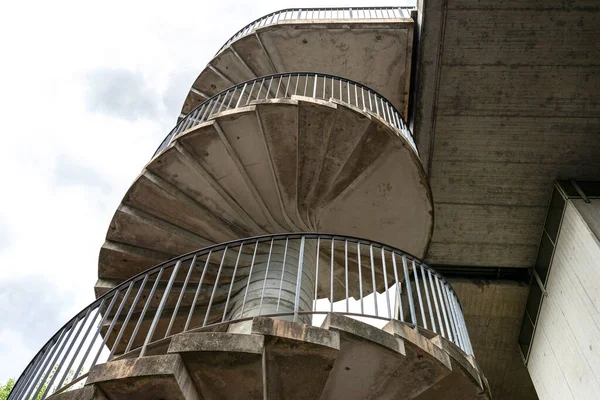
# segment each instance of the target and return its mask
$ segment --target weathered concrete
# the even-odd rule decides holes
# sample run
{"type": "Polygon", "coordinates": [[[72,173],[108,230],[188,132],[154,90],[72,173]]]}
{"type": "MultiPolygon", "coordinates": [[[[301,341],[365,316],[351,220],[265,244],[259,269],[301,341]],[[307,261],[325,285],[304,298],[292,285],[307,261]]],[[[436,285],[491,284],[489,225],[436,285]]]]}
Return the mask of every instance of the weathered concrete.
{"type": "Polygon", "coordinates": [[[260,335],[234,334],[227,333],[192,333],[182,334],[174,337],[168,352],[180,354],[195,384],[199,389],[203,399],[263,399],[262,363],[264,348],[264,337],[260,335]]]}
{"type": "Polygon", "coordinates": [[[295,96],[291,99],[262,100],[244,108],[217,114],[213,120],[189,130],[172,145],[152,160],[128,191],[111,224],[105,245],[100,253],[99,278],[117,282],[155,264],[157,259],[164,260],[210,244],[260,234],[287,231],[319,231],[365,237],[392,245],[421,257],[425,253],[433,226],[432,201],[420,160],[408,143],[378,118],[361,110],[336,103],[295,96]]]}
{"type": "Polygon", "coordinates": [[[180,356],[173,354],[168,355],[152,356],[133,359],[114,361],[104,364],[98,365],[91,369],[86,384],[95,384],[112,400],[122,400],[134,398],[153,400],[165,399],[172,400],[197,400],[201,399],[196,390],[180,356]]]}
{"type": "Polygon", "coordinates": [[[186,114],[207,98],[235,84],[257,77],[279,72],[300,71],[316,71],[344,77],[358,82],[377,91],[390,100],[403,115],[407,116],[412,49],[413,21],[408,18],[357,21],[353,20],[293,21],[280,21],[272,25],[258,28],[255,33],[239,38],[217,55],[200,74],[192,86],[183,106],[182,113],[186,114]]]}

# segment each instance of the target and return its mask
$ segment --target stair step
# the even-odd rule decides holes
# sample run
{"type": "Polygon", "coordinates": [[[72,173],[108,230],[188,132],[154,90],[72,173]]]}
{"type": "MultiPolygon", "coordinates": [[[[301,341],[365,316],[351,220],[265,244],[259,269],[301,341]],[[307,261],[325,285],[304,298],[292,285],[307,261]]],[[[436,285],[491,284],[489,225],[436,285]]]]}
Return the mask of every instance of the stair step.
{"type": "Polygon", "coordinates": [[[176,354],[169,354],[165,355],[151,356],[139,358],[114,361],[96,366],[91,369],[87,381],[87,385],[95,384],[112,400],[129,400],[133,398],[153,400],[163,399],[176,400],[197,400],[201,399],[197,392],[180,356],[176,354]]]}
{"type": "Polygon", "coordinates": [[[318,399],[326,384],[339,350],[339,336],[334,332],[311,326],[286,321],[267,318],[255,318],[252,322],[252,334],[264,334],[264,378],[266,383],[267,399],[280,399],[309,400],[318,399]]]}
{"type": "Polygon", "coordinates": [[[222,332],[218,333],[210,332],[181,334],[174,337],[169,348],[169,353],[176,353],[181,356],[202,398],[207,400],[218,399],[250,399],[263,400],[262,364],[263,344],[263,335],[245,335],[222,332]]]}

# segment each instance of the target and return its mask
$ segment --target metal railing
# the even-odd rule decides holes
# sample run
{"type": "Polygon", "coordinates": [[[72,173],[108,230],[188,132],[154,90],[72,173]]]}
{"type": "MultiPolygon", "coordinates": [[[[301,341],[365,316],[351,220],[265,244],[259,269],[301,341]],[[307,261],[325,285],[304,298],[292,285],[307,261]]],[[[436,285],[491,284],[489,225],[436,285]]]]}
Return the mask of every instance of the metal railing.
{"type": "Polygon", "coordinates": [[[156,151],[153,156],[157,155],[182,133],[206,121],[212,116],[221,112],[250,105],[261,100],[290,98],[296,95],[329,101],[334,100],[360,109],[364,111],[375,115],[384,121],[400,136],[404,137],[411,145],[415,152],[417,151],[412,134],[403,120],[401,115],[387,99],[375,91],[351,80],[328,74],[303,72],[283,73],[264,76],[241,83],[217,94],[200,104],[177,124],[163,141],[156,151]]]}
{"type": "Polygon", "coordinates": [[[163,263],[137,275],[109,290],[71,319],[43,346],[24,371],[11,392],[9,399],[44,399],[50,394],[71,389],[83,384],[92,366],[115,358],[164,353],[170,337],[183,332],[232,328],[259,315],[317,324],[318,317],[331,312],[383,322],[395,319],[408,323],[418,329],[426,329],[447,338],[469,354],[473,353],[458,297],[449,284],[437,273],[418,259],[398,249],[368,240],[337,235],[307,233],[259,236],[211,246],[163,263]]]}
{"type": "Polygon", "coordinates": [[[410,12],[416,8],[412,7],[339,7],[337,8],[307,8],[309,9],[295,8],[285,9],[268,14],[256,20],[245,26],[237,32],[218,50],[217,55],[233,42],[244,36],[252,33],[256,30],[262,27],[279,23],[285,21],[292,21],[296,20],[301,21],[324,20],[356,20],[410,18],[410,12]]]}

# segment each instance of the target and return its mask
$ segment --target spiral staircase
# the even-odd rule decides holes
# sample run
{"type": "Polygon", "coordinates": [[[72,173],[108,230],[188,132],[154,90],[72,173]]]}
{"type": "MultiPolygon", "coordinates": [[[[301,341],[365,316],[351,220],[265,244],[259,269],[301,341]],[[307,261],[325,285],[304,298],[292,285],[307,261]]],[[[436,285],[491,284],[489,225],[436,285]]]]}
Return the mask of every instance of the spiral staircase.
{"type": "Polygon", "coordinates": [[[69,321],[37,354],[14,387],[9,399],[198,399],[447,399],[490,398],[488,385],[475,361],[460,303],[448,282],[419,260],[426,256],[433,228],[433,199],[412,134],[406,127],[413,27],[409,8],[287,9],[264,17],[239,30],[220,50],[196,79],[185,101],[179,121],[132,184],[115,213],[99,255],[96,300],[69,321]]]}

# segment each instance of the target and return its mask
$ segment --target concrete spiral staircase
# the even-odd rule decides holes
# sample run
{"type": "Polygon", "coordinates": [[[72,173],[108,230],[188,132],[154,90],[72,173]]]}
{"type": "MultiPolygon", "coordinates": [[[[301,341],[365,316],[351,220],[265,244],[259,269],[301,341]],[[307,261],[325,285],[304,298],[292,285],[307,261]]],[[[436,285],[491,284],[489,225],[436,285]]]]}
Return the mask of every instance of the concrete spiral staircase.
{"type": "Polygon", "coordinates": [[[312,71],[341,76],[361,83],[377,91],[390,100],[406,119],[407,114],[413,37],[413,20],[409,18],[407,10],[379,13],[363,14],[364,19],[338,18],[317,19],[309,10],[305,15],[301,10],[285,14],[287,19],[279,18],[266,22],[246,31],[219,51],[202,71],[194,82],[187,96],[181,111],[181,116],[185,116],[202,102],[235,84],[261,76],[290,71],[312,71]]]}
{"type": "Polygon", "coordinates": [[[171,340],[166,353],[138,358],[125,358],[96,366],[91,370],[85,387],[51,396],[53,400],[122,400],[134,398],[152,400],[241,399],[287,399],[291,400],[336,399],[360,400],[369,399],[489,399],[489,388],[474,359],[446,340],[428,331],[418,331],[398,321],[391,321],[382,329],[336,314],[328,314],[322,326],[317,327],[262,317],[253,318],[250,335],[221,332],[196,332],[177,335],[171,340]]]}
{"type": "Polygon", "coordinates": [[[254,100],[247,106],[215,114],[205,122],[185,132],[149,162],[128,191],[113,218],[100,254],[98,291],[104,291],[129,277],[163,261],[208,245],[268,233],[313,231],[364,237],[392,245],[420,257],[425,254],[432,230],[433,212],[429,187],[416,151],[384,121],[370,113],[343,103],[296,96],[285,99],[254,100]]]}

